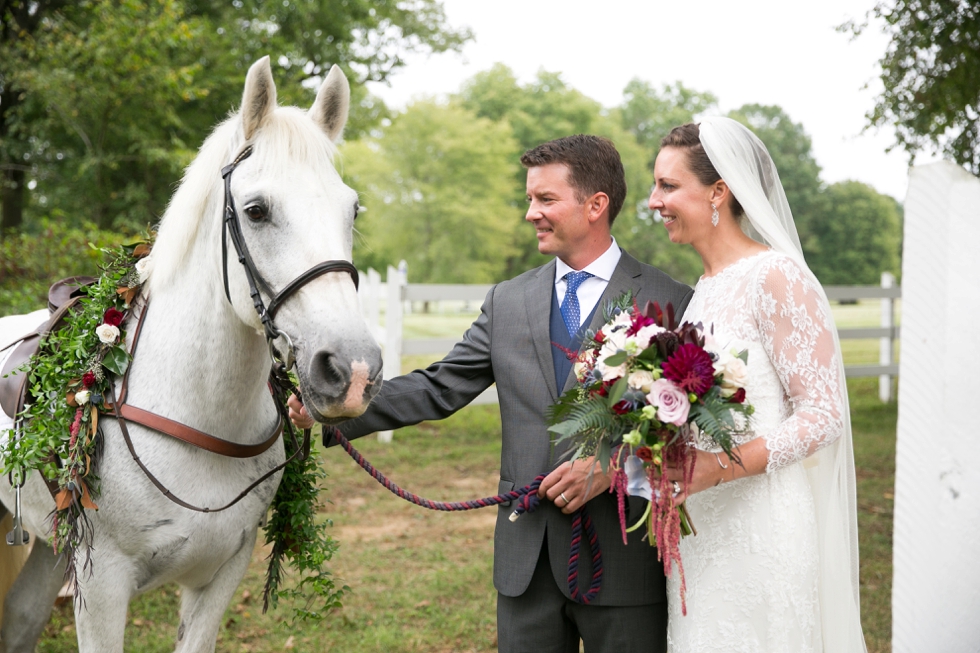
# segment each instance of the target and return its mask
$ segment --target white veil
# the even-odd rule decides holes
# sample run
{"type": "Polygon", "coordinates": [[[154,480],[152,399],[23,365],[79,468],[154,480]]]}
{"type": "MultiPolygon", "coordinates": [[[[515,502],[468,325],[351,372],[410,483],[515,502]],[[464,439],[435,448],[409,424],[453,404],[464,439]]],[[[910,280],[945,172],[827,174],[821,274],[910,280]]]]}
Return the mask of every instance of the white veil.
{"type": "MultiPolygon", "coordinates": [[[[819,542],[819,593],[823,650],[829,653],[864,653],[866,649],[860,622],[860,609],[856,493],[850,417],[839,339],[834,328],[834,340],[839,362],[838,370],[843,400],[844,434],[833,443],[821,449],[804,461],[815,504],[819,542]]],[[[743,228],[749,236],[796,260],[819,289],[819,284],[805,262],[797,230],[774,164],[764,144],[747,128],[737,121],[723,117],[709,117],[700,121],[700,141],[713,165],[744,209],[746,217],[743,228]]]]}

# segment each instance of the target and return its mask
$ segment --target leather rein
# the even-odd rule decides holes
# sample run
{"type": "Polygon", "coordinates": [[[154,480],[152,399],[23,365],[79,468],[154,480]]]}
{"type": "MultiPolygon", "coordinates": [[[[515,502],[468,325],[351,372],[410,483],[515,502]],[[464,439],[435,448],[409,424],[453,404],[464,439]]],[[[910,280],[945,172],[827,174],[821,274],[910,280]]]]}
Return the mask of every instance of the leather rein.
{"type": "MultiPolygon", "coordinates": [[[[112,385],[112,410],[133,459],[147,477],[168,499],[187,509],[204,513],[219,512],[232,507],[263,482],[295,460],[306,460],[310,450],[310,430],[305,428],[302,446],[297,440],[285,403],[290,393],[301,394],[287,373],[295,361],[291,338],[275,326],[274,318],[278,309],[286,299],[311,280],[328,272],[343,271],[350,274],[357,289],[359,282],[358,272],[351,262],[340,260],[330,260],[317,264],[287,284],[277,294],[257,269],[246,245],[231,190],[231,175],[238,165],[253,153],[252,146],[248,146],[221,172],[224,182],[224,199],[222,239],[222,257],[223,279],[226,298],[232,304],[228,278],[227,240],[231,240],[248,281],[250,297],[262,323],[273,360],[269,383],[276,405],[278,420],[270,435],[257,444],[243,445],[218,438],[165,417],[126,403],[130,366],[125,373],[118,400],[112,385]],[[266,472],[225,505],[217,508],[195,506],[174,495],[146,466],[137,454],[128,430],[127,422],[136,423],[212,453],[234,458],[248,458],[260,455],[269,449],[285,430],[289,432],[294,452],[288,459],[266,472]],[[284,360],[272,342],[282,336],[288,344],[284,360]],[[261,292],[272,298],[266,308],[261,292]]],[[[140,313],[130,354],[134,357],[149,304],[147,300],[140,313]]]]}

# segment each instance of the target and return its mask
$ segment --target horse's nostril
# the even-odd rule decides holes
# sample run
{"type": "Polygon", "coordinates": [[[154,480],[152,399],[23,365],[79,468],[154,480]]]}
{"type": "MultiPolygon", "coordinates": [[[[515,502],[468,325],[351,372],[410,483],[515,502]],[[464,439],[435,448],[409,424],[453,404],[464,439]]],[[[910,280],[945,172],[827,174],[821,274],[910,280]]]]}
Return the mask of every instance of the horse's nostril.
{"type": "Polygon", "coordinates": [[[325,389],[327,388],[346,387],[348,380],[344,370],[337,365],[335,357],[330,352],[319,352],[314,356],[311,368],[311,379],[316,386],[325,389]]]}

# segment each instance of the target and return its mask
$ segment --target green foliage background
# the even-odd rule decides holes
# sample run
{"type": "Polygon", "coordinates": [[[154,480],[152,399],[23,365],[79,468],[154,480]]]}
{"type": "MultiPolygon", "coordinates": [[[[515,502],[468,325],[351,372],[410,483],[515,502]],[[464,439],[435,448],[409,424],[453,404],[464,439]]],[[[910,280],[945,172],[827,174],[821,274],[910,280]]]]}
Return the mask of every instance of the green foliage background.
{"type": "MultiPolygon", "coordinates": [[[[520,153],[547,140],[575,133],[596,133],[614,140],[624,161],[630,194],[612,230],[618,242],[635,256],[690,284],[701,274],[700,260],[691,248],[673,246],[647,203],[659,141],[672,127],[719,110],[717,96],[676,82],[658,87],[638,78],[627,83],[619,105],[607,108],[568,85],[559,72],[541,70],[532,81],[522,82],[502,63],[471,77],[449,98],[418,98],[402,110],[392,110],[366,90],[365,82],[386,79],[403,65],[404,52],[458,50],[471,36],[467,29],[448,26],[440,1],[296,0],[81,0],[0,0],[0,244],[0,315],[38,307],[50,279],[91,270],[84,238],[103,244],[147,228],[158,220],[180,175],[211,128],[239,103],[246,68],[263,54],[272,54],[280,104],[310,105],[318,82],[333,63],[341,65],[352,81],[352,109],[338,166],[367,209],[358,220],[355,259],[359,267],[383,270],[405,259],[414,282],[472,283],[501,281],[545,262],[524,219],[526,204],[520,153]]],[[[780,173],[810,265],[826,283],[875,283],[882,270],[900,274],[901,206],[865,185],[824,184],[805,128],[777,106],[748,104],[728,113],[751,127],[769,147],[780,173]]]]}

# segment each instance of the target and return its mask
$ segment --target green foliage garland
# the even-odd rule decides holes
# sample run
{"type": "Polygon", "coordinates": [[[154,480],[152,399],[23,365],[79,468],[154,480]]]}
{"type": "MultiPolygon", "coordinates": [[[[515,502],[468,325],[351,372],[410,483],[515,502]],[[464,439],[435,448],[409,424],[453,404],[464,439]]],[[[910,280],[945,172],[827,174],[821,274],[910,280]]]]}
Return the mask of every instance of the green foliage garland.
{"type": "MultiPolygon", "coordinates": [[[[98,462],[101,442],[100,415],[111,414],[111,383],[127,369],[131,359],[125,348],[125,321],[141,293],[151,247],[149,240],[102,250],[101,276],[92,284],[80,288],[81,296],[60,327],[44,336],[40,350],[17,372],[28,374],[28,402],[17,418],[14,430],[3,444],[3,474],[10,474],[14,483],[22,483],[33,469],[58,486],[51,544],[57,554],[66,553],[68,579],[75,579],[78,561],[91,572],[91,526],[85,511],[98,509],[98,462]]],[[[337,588],[326,565],[339,546],[316,521],[320,479],[326,477],[316,458],[302,455],[286,465],[265,526],[265,541],[272,544],[265,596],[265,607],[278,605],[279,597],[308,600],[294,611],[301,620],[321,621],[329,608],[336,608],[348,587],[337,588]],[[294,588],[281,589],[285,561],[301,576],[294,588]],[[317,609],[310,607],[316,599],[317,609]]],[[[287,459],[295,453],[295,438],[284,438],[287,459]]],[[[283,413],[286,396],[274,397],[283,413]]]]}

